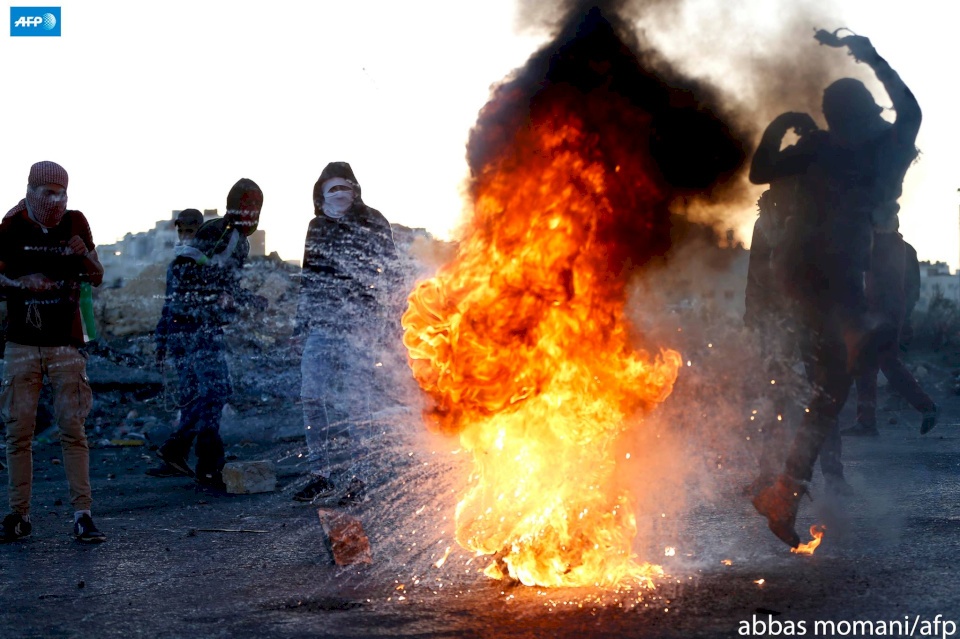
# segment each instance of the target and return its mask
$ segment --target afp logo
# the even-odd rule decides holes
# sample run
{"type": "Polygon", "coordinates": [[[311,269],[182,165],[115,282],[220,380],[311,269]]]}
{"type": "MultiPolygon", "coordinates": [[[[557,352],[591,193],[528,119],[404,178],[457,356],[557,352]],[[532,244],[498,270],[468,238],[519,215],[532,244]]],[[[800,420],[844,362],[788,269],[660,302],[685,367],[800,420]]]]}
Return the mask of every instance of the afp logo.
{"type": "Polygon", "coordinates": [[[16,37],[20,36],[37,37],[61,37],[61,7],[10,7],[10,35],[16,37]]]}

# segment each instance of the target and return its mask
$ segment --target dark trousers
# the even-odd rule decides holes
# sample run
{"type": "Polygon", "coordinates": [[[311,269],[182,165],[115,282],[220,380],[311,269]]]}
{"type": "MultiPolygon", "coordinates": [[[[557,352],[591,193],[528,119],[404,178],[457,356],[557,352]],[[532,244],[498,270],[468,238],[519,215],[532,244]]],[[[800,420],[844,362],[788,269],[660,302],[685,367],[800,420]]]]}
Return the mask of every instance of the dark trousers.
{"type": "Polygon", "coordinates": [[[804,305],[804,323],[809,339],[808,377],[813,389],[810,405],[797,431],[786,460],[786,473],[798,480],[809,481],[812,477],[814,464],[819,456],[824,476],[843,477],[841,439],[839,433],[839,414],[847,399],[855,374],[876,359],[875,354],[881,346],[893,338],[885,324],[874,320],[868,312],[862,270],[838,267],[824,279],[828,284],[817,298],[813,298],[804,305]]]}
{"type": "Polygon", "coordinates": [[[896,233],[877,233],[874,238],[871,267],[866,278],[866,294],[870,312],[882,317],[896,327],[897,339],[895,343],[887,344],[878,353],[875,361],[866,362],[856,381],[858,402],[858,422],[868,425],[876,425],[877,371],[882,371],[892,389],[901,395],[919,412],[933,411],[934,403],[900,359],[899,339],[905,317],[905,256],[906,248],[902,237],[896,233]]]}
{"type": "Polygon", "coordinates": [[[839,432],[839,414],[846,401],[852,381],[852,375],[847,363],[847,347],[838,328],[827,326],[814,337],[814,352],[809,365],[809,374],[813,389],[813,395],[796,434],[787,457],[786,474],[803,481],[809,481],[812,477],[814,464],[819,456],[821,469],[825,477],[843,477],[842,448],[839,432]]]}
{"type": "Polygon", "coordinates": [[[912,407],[921,412],[933,411],[935,403],[923,389],[901,360],[897,352],[881,355],[878,367],[872,367],[868,370],[864,370],[857,378],[856,383],[858,404],[857,405],[857,419],[861,424],[876,426],[877,382],[878,369],[883,372],[891,388],[907,400],[912,407]]]}
{"type": "Polygon", "coordinates": [[[220,473],[225,462],[224,446],[219,433],[220,420],[223,409],[232,391],[230,382],[222,331],[218,328],[170,334],[167,340],[168,352],[177,369],[179,387],[180,427],[161,447],[161,453],[185,459],[196,440],[197,474],[220,473]]]}
{"type": "Polygon", "coordinates": [[[755,327],[754,335],[759,346],[759,378],[755,380],[757,388],[762,392],[756,398],[757,408],[751,417],[749,439],[757,451],[760,476],[765,477],[774,477],[783,465],[785,444],[788,440],[787,420],[786,416],[795,390],[788,381],[793,377],[792,366],[796,356],[796,333],[786,314],[769,313],[762,317],[763,321],[755,327]],[[771,379],[777,383],[771,384],[771,379]]]}

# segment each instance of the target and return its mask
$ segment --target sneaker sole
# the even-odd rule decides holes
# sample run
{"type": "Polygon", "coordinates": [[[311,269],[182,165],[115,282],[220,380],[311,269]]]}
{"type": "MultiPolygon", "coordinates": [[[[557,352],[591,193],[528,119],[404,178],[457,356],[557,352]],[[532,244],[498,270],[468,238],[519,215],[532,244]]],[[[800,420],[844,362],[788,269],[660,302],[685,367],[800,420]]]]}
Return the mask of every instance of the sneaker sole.
{"type": "Polygon", "coordinates": [[[102,543],[106,541],[106,537],[93,538],[89,538],[75,537],[75,538],[79,543],[90,544],[95,544],[102,543]]]}

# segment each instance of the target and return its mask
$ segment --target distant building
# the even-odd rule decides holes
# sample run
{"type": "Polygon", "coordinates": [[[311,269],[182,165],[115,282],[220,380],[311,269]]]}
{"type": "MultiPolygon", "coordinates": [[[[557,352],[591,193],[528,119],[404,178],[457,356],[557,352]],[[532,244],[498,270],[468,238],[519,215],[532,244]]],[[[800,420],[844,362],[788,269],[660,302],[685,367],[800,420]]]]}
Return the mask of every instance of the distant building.
{"type": "MultiPolygon", "coordinates": [[[[179,239],[173,222],[181,210],[173,210],[170,219],[158,221],[152,230],[136,233],[127,233],[118,243],[107,245],[98,245],[97,251],[104,268],[104,285],[118,287],[138,276],[146,267],[160,263],[167,263],[172,259],[174,247],[179,239]]],[[[250,246],[250,256],[265,256],[265,231],[258,230],[249,238],[250,246]]],[[[203,209],[204,222],[219,218],[218,209],[203,209]]]]}
{"type": "Polygon", "coordinates": [[[692,311],[708,311],[734,318],[742,318],[745,311],[745,294],[750,253],[741,242],[735,240],[732,232],[727,232],[725,242],[703,231],[699,237],[678,248],[678,253],[666,263],[666,267],[654,271],[650,279],[667,307],[681,314],[692,311]]]}
{"type": "Polygon", "coordinates": [[[941,262],[921,261],[920,266],[921,286],[920,297],[916,309],[922,311],[926,309],[935,295],[939,294],[946,298],[956,302],[960,302],[960,274],[956,273],[951,274],[948,264],[941,262]]]}

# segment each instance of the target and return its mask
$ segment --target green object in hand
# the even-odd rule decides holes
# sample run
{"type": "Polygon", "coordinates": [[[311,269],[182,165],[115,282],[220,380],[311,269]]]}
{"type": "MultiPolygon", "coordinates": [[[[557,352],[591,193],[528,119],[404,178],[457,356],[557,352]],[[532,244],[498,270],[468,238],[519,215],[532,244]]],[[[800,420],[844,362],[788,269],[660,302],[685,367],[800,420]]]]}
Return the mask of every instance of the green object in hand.
{"type": "Polygon", "coordinates": [[[98,337],[94,313],[92,291],[92,285],[88,282],[81,282],[80,297],[79,302],[84,334],[87,342],[95,341],[98,337]]]}

